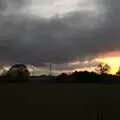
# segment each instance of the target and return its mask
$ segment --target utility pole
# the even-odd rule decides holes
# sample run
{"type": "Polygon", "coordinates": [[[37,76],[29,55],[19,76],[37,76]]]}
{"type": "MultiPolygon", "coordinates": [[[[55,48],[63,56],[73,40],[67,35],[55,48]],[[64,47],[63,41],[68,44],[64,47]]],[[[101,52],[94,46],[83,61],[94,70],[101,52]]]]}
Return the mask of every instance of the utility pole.
{"type": "Polygon", "coordinates": [[[52,76],[52,65],[51,63],[49,67],[51,68],[49,68],[50,70],[50,71],[49,75],[52,76]]]}
{"type": "Polygon", "coordinates": [[[55,68],[55,64],[50,63],[49,66],[49,76],[51,76],[51,78],[54,74],[55,68]]]}

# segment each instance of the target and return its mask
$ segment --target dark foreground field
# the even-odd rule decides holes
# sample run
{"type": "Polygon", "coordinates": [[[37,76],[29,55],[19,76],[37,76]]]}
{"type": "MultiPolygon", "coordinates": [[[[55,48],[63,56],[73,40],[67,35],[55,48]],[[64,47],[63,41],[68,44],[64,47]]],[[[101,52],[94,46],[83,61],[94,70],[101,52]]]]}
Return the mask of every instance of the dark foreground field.
{"type": "Polygon", "coordinates": [[[77,120],[75,119],[82,120],[97,120],[97,115],[98,111],[102,111],[103,115],[103,120],[120,120],[120,85],[114,84],[91,84],[83,83],[85,84],[79,83],[47,83],[37,83],[33,82],[35,83],[10,83],[0,84],[0,120],[7,119],[25,120],[29,119],[33,120],[35,119],[44,120],[77,120]]]}

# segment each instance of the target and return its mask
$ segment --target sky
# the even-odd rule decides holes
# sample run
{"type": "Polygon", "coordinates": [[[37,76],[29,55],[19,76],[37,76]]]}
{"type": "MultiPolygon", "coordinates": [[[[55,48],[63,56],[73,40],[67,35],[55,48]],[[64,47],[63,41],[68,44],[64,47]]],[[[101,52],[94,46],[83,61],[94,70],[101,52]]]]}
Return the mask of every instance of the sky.
{"type": "Polygon", "coordinates": [[[49,64],[53,64],[55,74],[62,72],[72,72],[76,70],[84,70],[93,71],[96,66],[99,62],[104,62],[109,64],[112,68],[111,73],[115,73],[120,65],[119,61],[120,61],[120,25],[119,23],[120,19],[119,8],[120,4],[120,0],[58,0],[0,0],[0,64],[7,66],[18,63],[23,63],[28,65],[31,70],[33,75],[37,75],[41,73],[49,73],[49,64]]]}

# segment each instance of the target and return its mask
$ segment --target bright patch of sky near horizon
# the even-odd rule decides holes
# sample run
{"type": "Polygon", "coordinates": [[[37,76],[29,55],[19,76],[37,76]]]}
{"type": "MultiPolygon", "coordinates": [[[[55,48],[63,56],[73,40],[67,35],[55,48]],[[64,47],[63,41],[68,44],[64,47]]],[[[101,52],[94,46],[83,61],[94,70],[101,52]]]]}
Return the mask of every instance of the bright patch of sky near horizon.
{"type": "Polygon", "coordinates": [[[120,57],[119,56],[117,57],[111,57],[101,58],[97,58],[96,61],[103,63],[104,63],[108,64],[111,68],[110,72],[111,74],[115,74],[118,70],[120,66],[120,57]]]}

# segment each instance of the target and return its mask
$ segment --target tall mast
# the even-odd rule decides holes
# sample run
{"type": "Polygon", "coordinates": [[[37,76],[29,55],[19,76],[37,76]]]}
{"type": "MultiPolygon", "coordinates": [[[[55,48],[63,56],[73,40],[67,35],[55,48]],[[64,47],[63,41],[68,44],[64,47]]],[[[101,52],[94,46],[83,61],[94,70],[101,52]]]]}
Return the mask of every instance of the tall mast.
{"type": "Polygon", "coordinates": [[[49,68],[50,66],[49,70],[50,68],[50,72],[49,75],[52,76],[52,65],[51,62],[49,68]]]}

